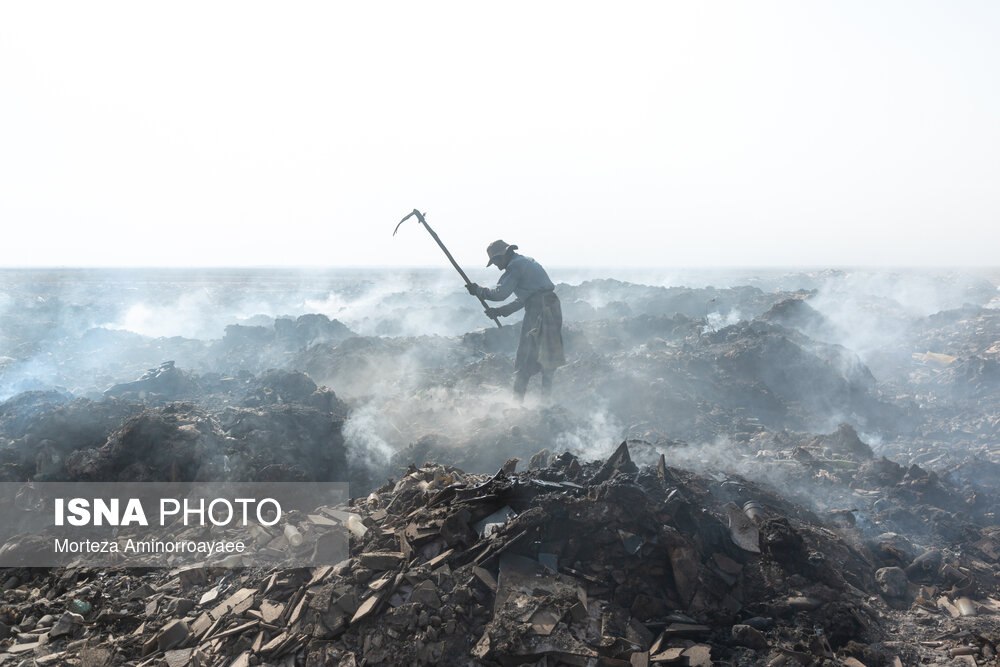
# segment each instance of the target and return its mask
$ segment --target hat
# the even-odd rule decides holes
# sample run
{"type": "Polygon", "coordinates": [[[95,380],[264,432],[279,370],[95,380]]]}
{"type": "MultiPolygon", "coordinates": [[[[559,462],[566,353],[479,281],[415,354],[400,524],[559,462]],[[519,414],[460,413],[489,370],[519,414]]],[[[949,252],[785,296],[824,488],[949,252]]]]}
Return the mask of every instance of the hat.
{"type": "Polygon", "coordinates": [[[502,240],[496,240],[487,246],[487,252],[489,259],[487,267],[494,264],[509,252],[518,248],[518,245],[509,245],[502,240]]]}

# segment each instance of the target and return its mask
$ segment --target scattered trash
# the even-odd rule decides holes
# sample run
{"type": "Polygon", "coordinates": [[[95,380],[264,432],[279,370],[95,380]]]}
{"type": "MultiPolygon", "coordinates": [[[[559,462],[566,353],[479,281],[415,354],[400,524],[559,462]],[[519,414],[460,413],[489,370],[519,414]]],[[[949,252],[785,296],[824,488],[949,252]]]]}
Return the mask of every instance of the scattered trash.
{"type": "MultiPolygon", "coordinates": [[[[248,664],[292,660],[323,664],[350,656],[359,664],[508,664],[522,661],[580,664],[597,659],[609,664],[699,664],[753,657],[762,664],[804,664],[842,654],[844,664],[866,664],[871,655],[892,663],[890,619],[918,587],[906,572],[933,588],[913,593],[913,614],[936,612],[941,623],[1000,618],[1000,601],[972,593],[998,590],[994,569],[975,565],[990,556],[928,550],[905,565],[873,568],[873,563],[907,557],[898,549],[876,551],[857,546],[857,528],[831,529],[809,513],[746,479],[736,489],[767,511],[754,522],[741,505],[725,500],[733,478],[716,479],[673,468],[633,465],[625,443],[606,462],[583,462],[568,454],[552,458],[550,465],[520,473],[475,475],[445,466],[411,467],[404,476],[349,506],[319,508],[306,518],[316,526],[355,519],[369,529],[351,541],[351,558],[339,565],[308,570],[190,568],[141,572],[96,570],[10,571],[19,583],[3,593],[14,630],[0,645],[7,653],[77,662],[86,646],[102,645],[117,660],[163,660],[165,664],[248,664]],[[88,617],[73,611],[83,599],[94,601],[88,617]],[[64,599],[67,611],[42,617],[40,609],[58,610],[64,599]]],[[[935,646],[963,656],[968,645],[942,640],[935,646]]],[[[975,656],[995,655],[995,644],[987,640],[975,645],[975,656]]],[[[887,536],[872,546],[900,543],[887,536]]]]}
{"type": "MultiPolygon", "coordinates": [[[[918,317],[874,298],[867,312],[893,334],[861,358],[807,290],[653,288],[612,281],[592,281],[578,286],[560,285],[570,363],[558,372],[552,405],[513,407],[500,395],[516,340],[515,327],[450,336],[362,335],[320,314],[229,325],[220,340],[145,337],[98,328],[60,339],[49,385],[29,387],[0,404],[0,474],[6,480],[242,479],[288,481],[349,479],[358,498],[340,507],[320,507],[273,528],[253,527],[250,538],[278,552],[317,548],[317,535],[346,525],[351,557],[334,566],[309,569],[243,568],[238,559],[173,570],[11,569],[0,576],[0,664],[237,667],[399,664],[486,665],[823,665],[998,664],[1000,541],[997,482],[1000,471],[1000,310],[972,305],[918,317]],[[414,401],[373,398],[373,375],[403,368],[414,401]],[[579,413],[605,398],[614,426],[579,413]],[[119,366],[94,371],[93,358],[121,349],[119,366]],[[346,387],[341,397],[310,378],[346,387]],[[471,410],[467,396],[484,397],[484,410],[471,410]]],[[[22,322],[29,307],[6,309],[4,334],[23,358],[0,357],[0,376],[38,354],[22,322]]],[[[39,305],[41,327],[56,320],[39,305]]]]}

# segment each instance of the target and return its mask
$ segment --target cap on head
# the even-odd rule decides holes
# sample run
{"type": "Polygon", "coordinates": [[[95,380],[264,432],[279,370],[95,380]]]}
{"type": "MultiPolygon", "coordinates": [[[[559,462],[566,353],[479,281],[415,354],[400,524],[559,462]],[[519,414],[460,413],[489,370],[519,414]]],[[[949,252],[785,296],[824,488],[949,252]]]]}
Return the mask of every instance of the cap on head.
{"type": "Polygon", "coordinates": [[[509,245],[502,240],[496,240],[487,246],[487,252],[489,259],[487,266],[495,264],[505,256],[509,251],[518,249],[518,245],[509,245]]]}

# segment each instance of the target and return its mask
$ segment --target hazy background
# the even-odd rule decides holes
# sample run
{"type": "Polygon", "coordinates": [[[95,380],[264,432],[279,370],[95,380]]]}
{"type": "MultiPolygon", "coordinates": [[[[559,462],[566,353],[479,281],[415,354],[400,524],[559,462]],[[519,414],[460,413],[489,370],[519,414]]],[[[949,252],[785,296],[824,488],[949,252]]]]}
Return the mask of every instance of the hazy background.
{"type": "Polygon", "coordinates": [[[170,266],[315,265],[441,266],[443,258],[426,234],[412,226],[391,239],[394,222],[418,205],[463,264],[484,262],[486,243],[500,236],[552,266],[994,265],[1000,241],[1000,92],[1000,3],[966,2],[868,2],[482,3],[12,2],[0,4],[0,265],[170,266]]]}

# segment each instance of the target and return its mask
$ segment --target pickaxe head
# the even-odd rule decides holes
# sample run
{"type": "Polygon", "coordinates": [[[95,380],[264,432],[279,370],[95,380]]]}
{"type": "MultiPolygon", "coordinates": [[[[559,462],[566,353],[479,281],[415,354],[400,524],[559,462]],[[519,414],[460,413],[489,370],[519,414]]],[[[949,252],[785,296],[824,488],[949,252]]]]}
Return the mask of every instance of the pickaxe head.
{"type": "Polygon", "coordinates": [[[399,228],[405,221],[414,216],[416,216],[420,224],[426,224],[424,218],[424,214],[417,209],[415,209],[402,219],[397,225],[394,231],[393,236],[395,236],[399,228]]]}

